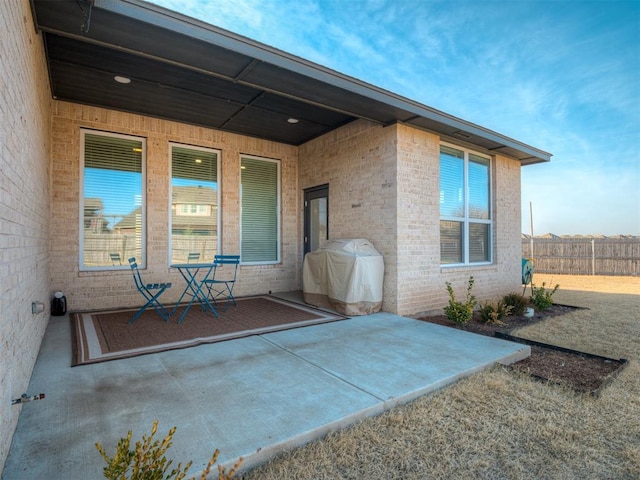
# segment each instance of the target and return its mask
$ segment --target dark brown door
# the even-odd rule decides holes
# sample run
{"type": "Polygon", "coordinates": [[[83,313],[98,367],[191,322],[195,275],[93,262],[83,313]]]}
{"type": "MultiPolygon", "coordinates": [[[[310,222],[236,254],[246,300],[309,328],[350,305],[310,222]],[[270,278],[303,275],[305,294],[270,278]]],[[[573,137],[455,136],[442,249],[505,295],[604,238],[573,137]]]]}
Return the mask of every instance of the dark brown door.
{"type": "Polygon", "coordinates": [[[324,245],[328,238],[328,206],[329,185],[322,185],[304,190],[304,254],[316,250],[324,245]]]}

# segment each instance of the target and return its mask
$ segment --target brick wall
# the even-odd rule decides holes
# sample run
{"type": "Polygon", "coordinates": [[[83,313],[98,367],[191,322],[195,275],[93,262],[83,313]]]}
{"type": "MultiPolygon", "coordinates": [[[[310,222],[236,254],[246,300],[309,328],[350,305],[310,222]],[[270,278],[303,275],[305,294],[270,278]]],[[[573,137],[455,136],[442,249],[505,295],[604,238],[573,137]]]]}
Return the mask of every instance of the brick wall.
{"type": "Polygon", "coordinates": [[[464,292],[470,274],[476,279],[474,290],[479,299],[490,299],[518,289],[520,266],[520,163],[501,156],[494,157],[493,167],[495,232],[494,237],[495,264],[487,266],[454,268],[441,268],[439,237],[439,139],[437,135],[400,124],[384,127],[363,121],[357,121],[300,147],[300,190],[329,183],[329,238],[368,238],[384,257],[385,269],[383,310],[406,315],[439,310],[449,301],[444,282],[450,281],[460,293],[464,292]]]}
{"type": "MultiPolygon", "coordinates": [[[[147,141],[147,277],[182,283],[181,276],[167,267],[168,241],[169,141],[221,150],[222,234],[223,252],[230,253],[239,251],[239,154],[248,154],[280,159],[282,176],[282,263],[278,265],[242,266],[237,289],[239,295],[301,288],[302,189],[326,183],[330,184],[330,238],[368,238],[383,255],[385,263],[384,310],[407,315],[442,308],[447,299],[444,282],[449,281],[462,290],[470,274],[476,278],[475,292],[479,298],[490,298],[515,289],[519,273],[519,162],[498,156],[493,164],[496,265],[442,269],[439,264],[439,136],[403,125],[385,127],[358,120],[299,148],[193,126],[98,108],[58,101],[53,103],[52,144],[52,219],[51,252],[52,287],[66,292],[70,310],[132,306],[141,303],[136,291],[132,291],[130,271],[80,272],[78,261],[78,222],[80,127],[146,137],[147,141]]],[[[177,287],[164,298],[174,301],[180,292],[177,287]]]]}
{"type": "Polygon", "coordinates": [[[497,155],[495,159],[494,183],[495,201],[494,210],[496,230],[496,260],[499,266],[496,282],[497,294],[503,294],[520,290],[521,284],[521,274],[522,268],[521,263],[522,255],[520,243],[521,233],[521,165],[517,160],[497,155]]]}
{"type": "Polygon", "coordinates": [[[184,282],[178,272],[168,268],[169,174],[169,141],[221,150],[221,226],[222,252],[230,255],[240,251],[240,154],[253,155],[280,160],[282,203],[281,213],[282,263],[275,265],[241,266],[235,291],[237,295],[294,290],[299,288],[301,274],[299,264],[300,239],[299,234],[300,213],[297,165],[297,148],[286,145],[189,125],[104,109],[59,101],[53,103],[52,142],[52,219],[51,252],[52,286],[66,293],[69,310],[97,309],[139,305],[142,297],[134,290],[130,270],[93,272],[81,272],[79,268],[79,216],[80,128],[87,128],[147,138],[147,267],[143,274],[146,280],[171,281],[176,285],[162,297],[169,302],[177,300],[184,282]]]}
{"type": "Polygon", "coordinates": [[[405,126],[399,126],[398,153],[399,186],[398,239],[398,273],[399,313],[409,314],[433,308],[441,303],[440,293],[437,285],[440,280],[439,209],[439,136],[405,126]]]}
{"type": "Polygon", "coordinates": [[[50,117],[50,93],[41,37],[35,31],[28,0],[5,0],[0,3],[0,435],[0,474],[4,465],[21,408],[10,404],[10,400],[27,392],[30,377],[49,318],[49,270],[48,247],[49,217],[49,179],[48,160],[50,117]],[[34,300],[45,303],[45,312],[33,315],[31,305],[34,300]]]}
{"type": "Polygon", "coordinates": [[[495,156],[492,163],[494,234],[494,264],[488,266],[445,268],[440,267],[439,222],[439,136],[402,125],[399,129],[398,144],[399,197],[398,226],[398,313],[410,315],[438,310],[447,304],[448,300],[445,284],[449,280],[459,296],[465,295],[468,278],[473,275],[475,281],[473,292],[481,301],[499,297],[505,294],[519,289],[521,264],[518,242],[520,234],[520,162],[506,157],[495,156]]]}
{"type": "MultiPolygon", "coordinates": [[[[521,253],[519,247],[521,214],[520,209],[520,163],[513,159],[498,155],[493,157],[492,166],[494,234],[493,242],[494,252],[494,264],[486,266],[441,268],[437,266],[438,273],[431,278],[430,287],[426,296],[430,299],[424,311],[438,310],[448,303],[448,295],[445,288],[445,281],[451,282],[458,299],[464,299],[468,278],[473,275],[475,281],[473,292],[480,302],[501,297],[509,292],[518,292],[521,288],[521,253]]],[[[440,254],[438,245],[437,259],[440,254]]]]}
{"type": "Polygon", "coordinates": [[[396,253],[397,213],[396,126],[384,127],[364,121],[356,121],[301,146],[299,156],[300,190],[329,183],[329,239],[352,238],[367,238],[384,257],[385,270],[383,310],[393,312],[396,307],[396,253]]]}

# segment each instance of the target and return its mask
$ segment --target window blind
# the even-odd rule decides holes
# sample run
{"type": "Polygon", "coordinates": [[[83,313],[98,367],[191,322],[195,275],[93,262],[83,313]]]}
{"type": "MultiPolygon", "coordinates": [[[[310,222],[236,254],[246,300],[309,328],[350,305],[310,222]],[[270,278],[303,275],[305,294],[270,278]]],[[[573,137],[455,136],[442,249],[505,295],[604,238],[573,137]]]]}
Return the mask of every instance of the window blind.
{"type": "Polygon", "coordinates": [[[90,133],[83,130],[83,197],[81,214],[81,259],[80,264],[82,269],[101,269],[107,267],[128,268],[127,259],[134,256],[143,264],[144,207],[143,188],[143,165],[144,143],[143,139],[104,133],[90,133]]]}
{"type": "Polygon", "coordinates": [[[456,264],[464,262],[463,251],[463,222],[445,221],[440,221],[440,228],[441,264],[456,264]]]}
{"type": "Polygon", "coordinates": [[[464,217],[464,153],[449,147],[442,147],[440,166],[440,210],[441,216],[450,217],[464,217]]]}
{"type": "Polygon", "coordinates": [[[278,191],[279,187],[279,164],[274,161],[251,158],[241,158],[241,256],[243,262],[279,262],[279,217],[278,213],[279,207],[278,191]]]}
{"type": "Polygon", "coordinates": [[[477,223],[469,223],[469,260],[471,263],[478,262],[484,262],[489,261],[489,243],[490,239],[489,232],[489,224],[477,223]]]}
{"type": "Polygon", "coordinates": [[[468,173],[469,179],[469,217],[479,219],[489,219],[489,206],[490,202],[489,193],[489,160],[485,158],[470,154],[469,159],[468,173]]]}
{"type": "Polygon", "coordinates": [[[170,254],[171,263],[185,263],[190,258],[197,258],[202,261],[211,261],[218,252],[218,152],[200,148],[171,145],[171,174],[172,178],[171,189],[171,210],[170,225],[171,231],[170,254]]]}
{"type": "Polygon", "coordinates": [[[492,234],[491,210],[490,159],[468,151],[441,145],[440,154],[440,232],[441,264],[460,264],[490,262],[492,234]]]}

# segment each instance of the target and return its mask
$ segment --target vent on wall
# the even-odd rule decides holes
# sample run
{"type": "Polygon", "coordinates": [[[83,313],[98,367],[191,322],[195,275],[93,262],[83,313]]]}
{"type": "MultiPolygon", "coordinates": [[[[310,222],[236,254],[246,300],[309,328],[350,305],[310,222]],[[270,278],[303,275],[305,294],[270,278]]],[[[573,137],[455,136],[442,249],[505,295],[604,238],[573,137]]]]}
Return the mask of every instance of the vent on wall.
{"type": "Polygon", "coordinates": [[[461,131],[455,131],[457,132],[453,132],[452,135],[453,136],[463,139],[468,139],[472,136],[461,131]]]}

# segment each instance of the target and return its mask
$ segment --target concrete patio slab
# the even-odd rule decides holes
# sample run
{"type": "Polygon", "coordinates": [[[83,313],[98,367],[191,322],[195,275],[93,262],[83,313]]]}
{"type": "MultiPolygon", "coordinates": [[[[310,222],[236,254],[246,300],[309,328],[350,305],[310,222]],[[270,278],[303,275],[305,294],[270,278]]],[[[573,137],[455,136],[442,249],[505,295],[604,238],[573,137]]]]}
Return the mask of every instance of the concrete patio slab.
{"type": "Polygon", "coordinates": [[[2,478],[8,480],[31,478],[81,480],[102,478],[104,463],[94,445],[99,440],[111,455],[119,439],[132,429],[134,441],[149,433],[154,419],[159,419],[158,437],[163,437],[172,426],[178,427],[170,453],[176,462],[195,461],[189,473],[198,475],[216,448],[220,448],[220,463],[230,465],[241,455],[246,469],[266,461],[281,450],[297,446],[435,390],[496,363],[509,363],[530,355],[530,347],[389,314],[379,313],[347,320],[121,360],[71,368],[70,320],[66,317],[52,317],[27,391],[31,395],[44,392],[47,398],[21,406],[22,411],[2,478]]]}

